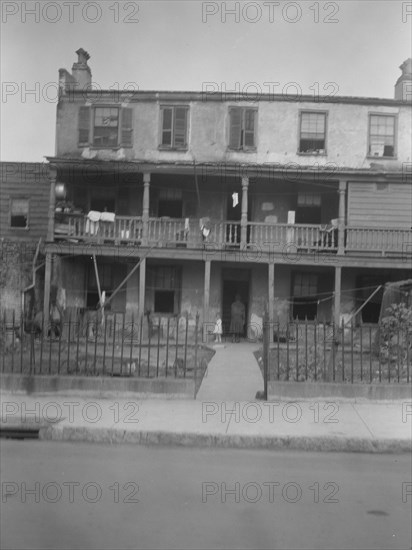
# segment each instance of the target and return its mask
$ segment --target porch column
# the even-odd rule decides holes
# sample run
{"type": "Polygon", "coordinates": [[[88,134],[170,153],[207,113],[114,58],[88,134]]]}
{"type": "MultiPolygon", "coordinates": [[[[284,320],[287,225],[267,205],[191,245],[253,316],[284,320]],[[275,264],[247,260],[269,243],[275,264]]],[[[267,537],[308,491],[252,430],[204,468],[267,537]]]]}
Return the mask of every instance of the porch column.
{"type": "Polygon", "coordinates": [[[57,175],[57,170],[55,166],[50,166],[49,170],[50,186],[49,201],[48,222],[47,241],[52,242],[54,239],[54,231],[55,209],[56,198],[55,195],[55,191],[57,175]]]}
{"type": "Polygon", "coordinates": [[[334,301],[334,322],[335,328],[336,334],[340,327],[340,323],[341,301],[341,267],[335,266],[335,278],[334,301]]]}
{"type": "Polygon", "coordinates": [[[274,313],[274,263],[272,262],[268,264],[268,316],[270,327],[270,343],[273,339],[274,313]]]}
{"type": "Polygon", "coordinates": [[[142,240],[144,245],[147,245],[148,241],[149,210],[150,200],[150,183],[151,173],[144,173],[143,176],[144,187],[143,190],[143,197],[142,220],[143,224],[142,231],[142,240]]]}
{"type": "Polygon", "coordinates": [[[248,207],[248,194],[249,178],[245,176],[242,179],[242,191],[241,214],[241,247],[246,246],[247,242],[247,221],[248,207]]]}
{"type": "Polygon", "coordinates": [[[45,273],[44,290],[43,313],[43,325],[46,330],[47,335],[47,328],[49,323],[50,307],[50,295],[51,287],[52,267],[53,255],[50,253],[46,253],[45,264],[45,273]]]}
{"type": "Polygon", "coordinates": [[[204,285],[204,289],[203,320],[203,341],[207,343],[207,331],[209,322],[209,314],[210,292],[210,283],[211,263],[210,259],[205,261],[204,285]]]}
{"type": "Polygon", "coordinates": [[[146,278],[146,258],[142,258],[139,268],[139,318],[141,321],[145,313],[145,300],[146,278]]]}
{"type": "Polygon", "coordinates": [[[346,190],[347,182],[340,179],[339,184],[339,206],[338,229],[338,254],[343,255],[345,250],[345,223],[346,201],[346,190]]]}

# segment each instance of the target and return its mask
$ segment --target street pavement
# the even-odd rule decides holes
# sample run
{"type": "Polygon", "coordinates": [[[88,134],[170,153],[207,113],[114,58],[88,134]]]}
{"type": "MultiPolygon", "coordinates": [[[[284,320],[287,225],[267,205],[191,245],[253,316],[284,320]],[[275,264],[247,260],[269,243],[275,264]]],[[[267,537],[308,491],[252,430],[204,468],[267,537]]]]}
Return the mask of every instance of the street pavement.
{"type": "Polygon", "coordinates": [[[412,400],[381,402],[322,399],[301,401],[267,402],[256,400],[254,395],[263,389],[263,379],[253,354],[257,347],[248,343],[217,345],[215,355],[210,362],[196,400],[181,400],[142,396],[111,395],[103,398],[90,393],[45,394],[1,393],[1,413],[0,426],[2,431],[24,426],[39,430],[39,438],[63,441],[88,441],[108,443],[129,443],[151,445],[173,445],[199,447],[222,447],[264,449],[293,449],[309,451],[382,452],[395,453],[412,451],[412,400]]]}
{"type": "Polygon", "coordinates": [[[100,444],[41,441],[2,441],[0,443],[2,510],[0,517],[0,547],[6,549],[107,549],[111,548],[150,549],[222,548],[233,549],[411,549],[411,509],[412,497],[411,454],[323,453],[241,449],[203,449],[100,444]]]}

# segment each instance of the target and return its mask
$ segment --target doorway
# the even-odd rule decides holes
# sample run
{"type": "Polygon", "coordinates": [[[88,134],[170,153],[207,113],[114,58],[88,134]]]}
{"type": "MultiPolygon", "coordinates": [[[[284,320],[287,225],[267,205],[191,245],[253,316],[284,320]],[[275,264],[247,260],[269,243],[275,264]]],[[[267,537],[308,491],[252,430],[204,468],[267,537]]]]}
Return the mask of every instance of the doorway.
{"type": "Polygon", "coordinates": [[[229,335],[231,318],[231,306],[235,299],[236,294],[240,295],[242,301],[245,306],[245,318],[246,320],[242,337],[247,337],[248,310],[249,294],[249,281],[242,281],[224,278],[222,282],[222,315],[223,335],[229,335]]]}

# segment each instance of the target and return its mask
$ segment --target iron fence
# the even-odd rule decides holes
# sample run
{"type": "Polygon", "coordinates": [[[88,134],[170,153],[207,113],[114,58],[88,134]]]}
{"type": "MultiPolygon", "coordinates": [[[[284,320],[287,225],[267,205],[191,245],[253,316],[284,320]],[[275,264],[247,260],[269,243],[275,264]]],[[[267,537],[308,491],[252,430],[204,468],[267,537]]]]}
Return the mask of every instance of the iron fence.
{"type": "Polygon", "coordinates": [[[266,316],[263,328],[263,351],[260,359],[266,390],[268,381],[276,380],[295,381],[320,381],[353,383],[357,382],[370,383],[411,383],[412,346],[412,327],[397,327],[388,335],[376,325],[359,325],[342,323],[339,327],[333,325],[316,322],[290,322],[285,325],[278,323],[269,323],[266,316]]]}
{"type": "Polygon", "coordinates": [[[14,312],[4,313],[0,322],[1,371],[11,373],[62,375],[108,376],[135,376],[149,378],[168,377],[181,378],[202,376],[201,371],[207,362],[207,351],[199,342],[199,313],[192,320],[188,314],[164,318],[153,319],[147,315],[135,320],[132,316],[129,322],[123,313],[109,313],[81,319],[77,316],[71,316],[64,322],[50,322],[46,328],[43,321],[39,324],[29,323],[29,330],[22,321],[23,316],[14,312]]]}

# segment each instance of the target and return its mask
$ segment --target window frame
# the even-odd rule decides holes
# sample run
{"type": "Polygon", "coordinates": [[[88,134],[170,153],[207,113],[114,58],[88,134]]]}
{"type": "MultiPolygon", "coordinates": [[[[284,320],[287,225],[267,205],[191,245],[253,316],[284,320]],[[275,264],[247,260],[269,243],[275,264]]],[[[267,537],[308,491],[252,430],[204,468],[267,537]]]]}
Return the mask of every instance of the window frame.
{"type": "MultiPolygon", "coordinates": [[[[315,311],[313,318],[308,318],[306,315],[307,322],[310,323],[316,322],[318,315],[318,308],[319,304],[309,306],[309,304],[314,302],[318,300],[319,287],[319,283],[320,277],[318,272],[299,271],[295,271],[292,275],[291,280],[291,297],[292,297],[290,310],[289,311],[289,318],[293,321],[296,319],[301,322],[302,318],[300,317],[294,317],[294,313],[295,307],[303,306],[306,298],[308,302],[308,307],[313,307],[315,311]],[[316,278],[316,295],[306,295],[299,292],[295,294],[296,279],[301,276],[301,282],[303,277],[308,277],[310,280],[310,277],[316,278]],[[295,302],[301,302],[300,304],[296,304],[295,302]]],[[[310,291],[311,283],[309,280],[309,293],[310,291]]],[[[299,287],[302,291],[302,282],[299,287]]]]}
{"type": "Polygon", "coordinates": [[[172,151],[187,151],[189,147],[189,135],[190,113],[190,106],[186,104],[161,104],[159,107],[159,125],[158,148],[159,150],[172,151]],[[176,137],[176,128],[175,124],[176,120],[176,109],[180,109],[184,109],[186,113],[185,126],[185,141],[183,145],[177,145],[175,141],[176,137]],[[167,108],[172,110],[172,119],[170,131],[171,133],[171,144],[163,144],[164,122],[164,112],[167,108]]]}
{"type": "Polygon", "coordinates": [[[133,135],[134,131],[133,118],[133,109],[128,105],[126,106],[118,104],[103,103],[105,104],[80,105],[78,113],[77,134],[77,145],[79,148],[83,148],[87,147],[93,150],[118,150],[122,148],[133,148],[133,135]],[[95,145],[95,124],[96,110],[98,109],[116,109],[118,112],[117,137],[116,145],[95,145]],[[88,124],[81,127],[80,116],[80,108],[88,109],[88,124]],[[129,108],[131,112],[130,128],[124,125],[123,117],[125,116],[124,113],[129,108]],[[88,131],[88,141],[79,139],[81,131],[88,131]],[[127,131],[130,132],[130,138],[127,144],[123,139],[123,133],[127,131]]]}
{"type": "Polygon", "coordinates": [[[228,121],[227,150],[237,152],[257,152],[258,118],[258,107],[244,106],[240,106],[230,105],[228,108],[228,121]],[[238,148],[232,147],[230,143],[231,138],[232,118],[231,113],[236,110],[240,110],[242,114],[240,147],[238,148]],[[253,119],[254,124],[253,127],[253,139],[254,145],[252,146],[245,144],[245,121],[246,111],[252,111],[254,116],[253,119]]]}
{"type": "Polygon", "coordinates": [[[9,229],[13,230],[26,231],[30,230],[30,197],[23,195],[11,195],[9,198],[9,229]],[[27,200],[27,208],[26,225],[25,227],[15,226],[12,225],[12,204],[14,200],[27,200]]]}
{"type": "Polygon", "coordinates": [[[99,105],[93,107],[92,112],[92,134],[91,147],[99,149],[112,149],[120,146],[121,120],[120,121],[121,114],[121,110],[119,106],[107,106],[99,105]],[[99,145],[95,143],[96,137],[96,128],[105,128],[105,126],[96,126],[96,117],[98,109],[108,109],[117,111],[117,127],[116,125],[117,132],[116,141],[116,145],[107,144],[99,145]]]}
{"type": "Polygon", "coordinates": [[[398,115],[399,114],[394,113],[368,112],[368,127],[367,150],[366,157],[372,159],[392,159],[396,161],[398,153],[397,149],[398,143],[397,144],[398,126],[398,115]],[[383,155],[380,156],[371,154],[371,121],[373,116],[384,117],[389,117],[394,119],[393,149],[393,156],[383,155]]]}
{"type": "Polygon", "coordinates": [[[182,285],[182,266],[174,264],[160,264],[158,265],[154,265],[149,268],[150,272],[148,275],[148,282],[151,287],[152,297],[153,311],[152,313],[156,315],[169,316],[175,316],[180,314],[181,307],[182,285]],[[163,312],[155,310],[156,293],[157,291],[174,292],[174,303],[173,312],[163,312]],[[169,270],[174,270],[175,283],[174,287],[169,287],[156,284],[156,278],[160,276],[159,272],[164,269],[169,270]]]}
{"type": "Polygon", "coordinates": [[[325,110],[307,109],[299,109],[298,135],[298,141],[297,154],[303,156],[327,156],[328,152],[328,121],[329,111],[325,110]],[[305,114],[309,114],[324,115],[324,145],[323,152],[311,151],[301,151],[302,127],[302,121],[305,114]]]}

